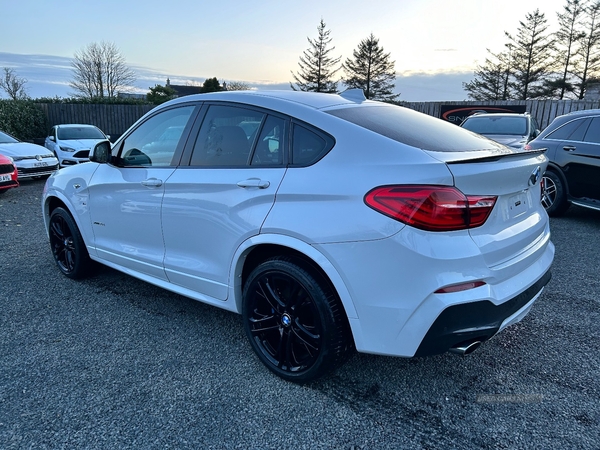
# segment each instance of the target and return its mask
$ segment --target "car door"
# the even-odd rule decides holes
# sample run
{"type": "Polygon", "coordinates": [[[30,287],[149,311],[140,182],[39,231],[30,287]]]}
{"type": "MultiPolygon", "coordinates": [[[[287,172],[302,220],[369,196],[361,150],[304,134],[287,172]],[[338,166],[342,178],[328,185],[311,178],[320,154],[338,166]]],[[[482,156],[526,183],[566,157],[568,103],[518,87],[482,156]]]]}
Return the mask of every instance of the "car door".
{"type": "Polygon", "coordinates": [[[568,140],[562,141],[557,150],[556,159],[563,169],[567,181],[570,198],[589,199],[600,201],[600,116],[590,118],[580,119],[581,125],[574,129],[568,140]]]}
{"type": "Polygon", "coordinates": [[[101,164],[95,172],[89,184],[90,211],[97,255],[108,262],[154,277],[167,280],[163,268],[164,246],[161,221],[161,207],[166,181],[173,173],[182,153],[185,138],[189,132],[196,105],[187,105],[164,110],[146,120],[114,145],[112,164],[101,164]],[[162,139],[167,134],[170,139],[162,139]]]}
{"type": "Polygon", "coordinates": [[[220,300],[227,300],[229,270],[235,251],[244,240],[259,233],[262,225],[274,202],[276,193],[285,172],[287,142],[285,136],[288,125],[286,120],[263,111],[233,105],[213,104],[208,107],[196,138],[189,147],[189,165],[177,168],[165,184],[162,219],[165,247],[164,267],[170,282],[220,300]]]}

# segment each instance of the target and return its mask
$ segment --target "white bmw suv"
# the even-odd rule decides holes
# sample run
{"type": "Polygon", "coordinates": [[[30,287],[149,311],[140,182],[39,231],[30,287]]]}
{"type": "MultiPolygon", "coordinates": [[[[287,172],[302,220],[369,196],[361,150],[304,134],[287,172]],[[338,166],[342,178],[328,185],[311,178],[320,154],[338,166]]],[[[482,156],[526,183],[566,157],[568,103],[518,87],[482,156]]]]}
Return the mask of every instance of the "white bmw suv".
{"type": "Polygon", "coordinates": [[[465,354],[527,314],[549,280],[554,247],[550,240],[549,221],[541,202],[540,180],[548,162],[542,151],[516,151],[440,120],[398,106],[366,100],[360,91],[332,94],[257,91],[213,93],[179,98],[157,107],[134,124],[112,147],[107,140],[93,147],[89,162],[54,173],[45,184],[42,207],[52,253],[61,272],[74,279],[89,274],[94,260],[179,294],[241,314],[250,344],[262,362],[280,377],[297,382],[310,381],[339,367],[353,351],[407,357],[431,355],[448,351],[465,354]]]}

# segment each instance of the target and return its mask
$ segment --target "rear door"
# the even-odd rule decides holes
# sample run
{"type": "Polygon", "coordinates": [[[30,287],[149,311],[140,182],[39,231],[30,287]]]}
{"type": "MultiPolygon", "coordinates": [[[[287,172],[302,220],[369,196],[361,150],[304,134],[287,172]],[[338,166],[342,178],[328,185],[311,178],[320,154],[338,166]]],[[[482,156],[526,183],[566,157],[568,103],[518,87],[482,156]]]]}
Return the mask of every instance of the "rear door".
{"type": "Polygon", "coordinates": [[[228,104],[213,104],[208,107],[196,138],[185,152],[190,165],[178,167],[166,182],[162,212],[162,221],[166,251],[164,265],[168,279],[173,283],[220,300],[227,300],[229,270],[234,253],[242,242],[258,233],[275,200],[275,195],[285,173],[288,121],[260,110],[228,104]]]}

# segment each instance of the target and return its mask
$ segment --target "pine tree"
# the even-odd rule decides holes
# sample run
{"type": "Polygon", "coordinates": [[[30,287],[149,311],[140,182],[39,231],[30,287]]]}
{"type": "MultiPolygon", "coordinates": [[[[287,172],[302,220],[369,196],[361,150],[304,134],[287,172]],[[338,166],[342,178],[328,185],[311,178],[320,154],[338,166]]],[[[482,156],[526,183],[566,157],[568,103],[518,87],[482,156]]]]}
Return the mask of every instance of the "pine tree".
{"type": "Polygon", "coordinates": [[[492,58],[486,58],[484,65],[477,67],[473,81],[467,83],[463,83],[463,87],[468,93],[468,97],[474,100],[482,101],[495,100],[507,100],[511,98],[511,78],[512,70],[511,61],[512,61],[510,45],[507,51],[496,55],[487,49],[492,58]]]}
{"type": "Polygon", "coordinates": [[[353,59],[348,58],[342,65],[345,72],[346,76],[342,81],[350,88],[358,88],[363,90],[367,99],[375,99],[387,101],[393,101],[401,94],[394,94],[393,90],[395,86],[394,82],[396,77],[394,66],[395,62],[390,60],[390,53],[384,53],[383,48],[379,46],[379,40],[371,33],[369,37],[361,41],[358,46],[353,52],[353,59]]]}
{"type": "Polygon", "coordinates": [[[575,62],[574,76],[578,79],[574,84],[576,93],[578,98],[583,99],[589,82],[600,82],[600,0],[596,0],[585,7],[584,18],[585,36],[577,54],[578,58],[575,62]]]}
{"type": "Polygon", "coordinates": [[[513,64],[514,70],[513,74],[517,99],[524,100],[541,97],[548,96],[547,83],[552,72],[552,52],[554,44],[547,32],[547,18],[537,9],[532,13],[527,13],[525,22],[520,21],[520,26],[515,37],[505,32],[513,48],[513,64]]]}
{"type": "Polygon", "coordinates": [[[559,29],[556,34],[557,56],[557,65],[562,67],[560,78],[551,83],[560,91],[556,94],[559,99],[563,99],[568,92],[573,92],[574,88],[571,75],[574,63],[573,59],[580,43],[585,36],[585,32],[579,29],[579,25],[584,11],[582,0],[567,0],[562,13],[557,13],[559,29]]]}
{"type": "Polygon", "coordinates": [[[310,44],[310,48],[304,51],[298,64],[300,69],[297,73],[291,72],[296,84],[290,83],[291,88],[294,90],[320,92],[333,93],[337,93],[337,81],[333,81],[333,77],[340,67],[335,67],[339,64],[341,57],[333,58],[330,54],[336,47],[328,47],[332,40],[330,36],[330,30],[326,30],[326,25],[322,18],[318,27],[318,37],[315,39],[306,38],[310,44]]]}

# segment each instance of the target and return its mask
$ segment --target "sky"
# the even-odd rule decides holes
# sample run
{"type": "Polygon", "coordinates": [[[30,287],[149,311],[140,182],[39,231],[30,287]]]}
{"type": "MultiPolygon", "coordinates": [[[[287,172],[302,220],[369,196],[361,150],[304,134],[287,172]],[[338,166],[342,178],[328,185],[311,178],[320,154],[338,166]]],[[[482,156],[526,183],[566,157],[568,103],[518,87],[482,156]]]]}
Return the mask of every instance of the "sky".
{"type": "Polygon", "coordinates": [[[68,84],[72,77],[71,58],[90,43],[113,42],[137,76],[136,91],[145,92],[156,84],[165,84],[167,76],[173,84],[202,84],[206,78],[217,77],[221,82],[242,81],[256,89],[288,89],[302,52],[310,48],[307,38],[316,39],[321,18],[331,32],[333,55],[349,58],[360,42],[372,33],[394,62],[397,75],[395,92],[405,101],[459,101],[468,98],[461,83],[471,81],[476,65],[485,62],[487,51],[500,52],[507,41],[504,32],[515,33],[527,14],[538,9],[546,15],[551,30],[556,30],[556,13],[563,10],[567,0],[504,0],[500,2],[488,0],[381,0],[374,2],[351,0],[305,0],[290,2],[284,0],[207,2],[202,0],[179,0],[174,2],[150,0],[105,0],[98,2],[63,0],[0,0],[0,8],[4,16],[0,30],[0,68],[11,67],[19,77],[27,79],[26,90],[31,97],[66,97],[74,94],[68,84]]]}

